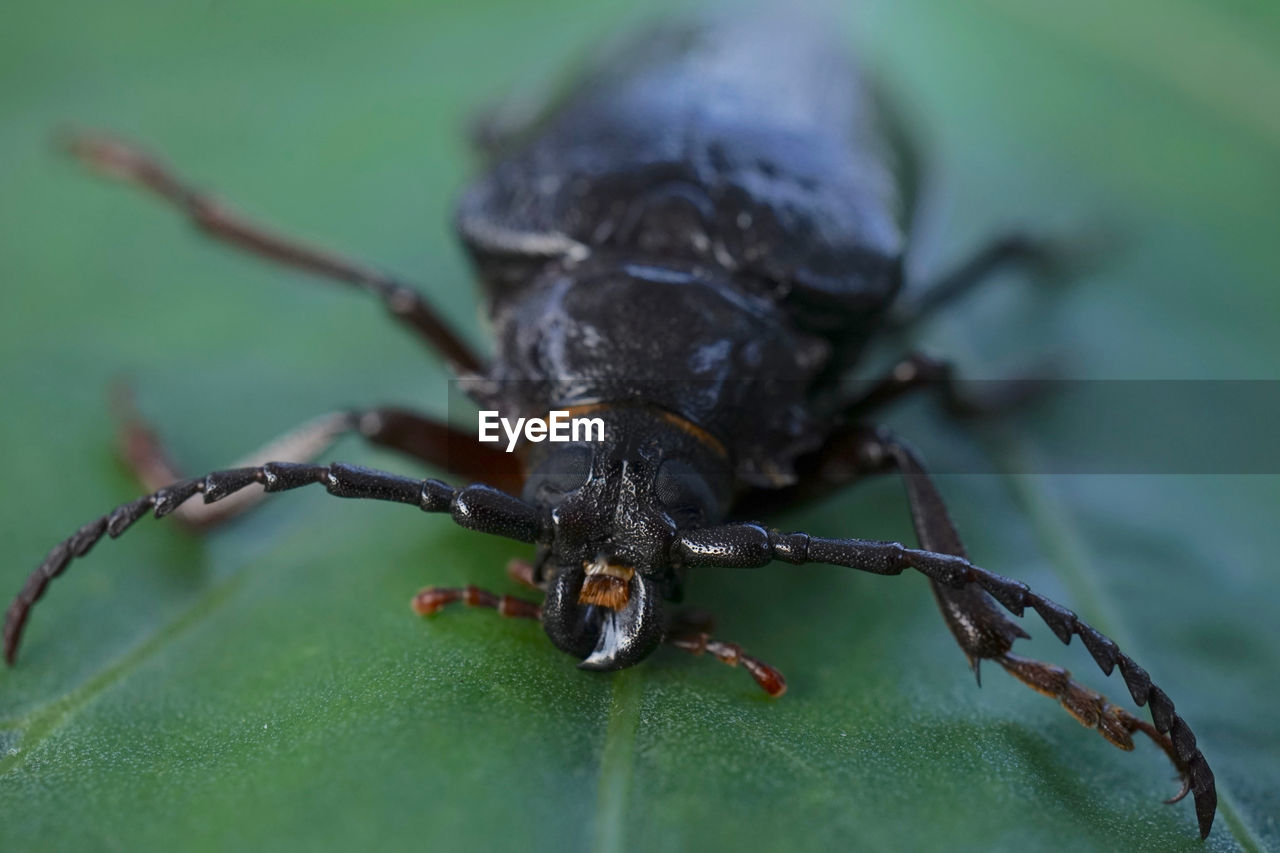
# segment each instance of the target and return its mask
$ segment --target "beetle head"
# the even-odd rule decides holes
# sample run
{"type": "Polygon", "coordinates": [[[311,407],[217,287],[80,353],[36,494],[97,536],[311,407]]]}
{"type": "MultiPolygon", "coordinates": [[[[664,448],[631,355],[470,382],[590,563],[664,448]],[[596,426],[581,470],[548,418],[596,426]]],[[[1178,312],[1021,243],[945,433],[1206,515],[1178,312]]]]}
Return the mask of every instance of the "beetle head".
{"type": "Polygon", "coordinates": [[[674,428],[659,418],[645,418],[642,423],[607,423],[604,443],[557,445],[540,460],[526,481],[525,500],[540,505],[550,517],[552,540],[545,564],[547,596],[542,609],[545,631],[556,646],[580,659],[582,669],[619,670],[643,660],[661,642],[665,628],[662,601],[678,596],[680,579],[668,556],[677,530],[717,522],[727,502],[728,481],[720,458],[687,436],[653,435],[674,428]],[[633,437],[628,443],[607,440],[612,426],[616,435],[633,437]],[[652,438],[635,442],[636,434],[652,438]]]}

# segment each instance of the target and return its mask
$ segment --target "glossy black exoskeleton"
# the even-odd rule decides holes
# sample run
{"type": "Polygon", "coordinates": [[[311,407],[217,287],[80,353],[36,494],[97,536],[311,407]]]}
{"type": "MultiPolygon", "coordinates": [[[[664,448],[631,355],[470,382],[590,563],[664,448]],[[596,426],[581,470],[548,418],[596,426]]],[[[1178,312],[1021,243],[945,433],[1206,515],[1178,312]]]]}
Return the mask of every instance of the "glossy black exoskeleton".
{"type": "Polygon", "coordinates": [[[146,424],[126,414],[125,454],[154,492],[88,524],[51,551],[7,612],[5,652],[11,662],[31,608],[51,580],[107,533],[115,537],[148,511],[206,526],[243,510],[249,485],[270,493],[317,482],[337,496],[395,501],[450,514],[459,525],[537,545],[533,564],[514,563],[513,575],[545,593],[542,604],[475,589],[424,589],[413,601],[424,615],[456,600],[542,621],[549,639],[588,669],[614,670],[636,664],[664,643],[743,666],[774,696],[786,689],[780,672],[665,611],[686,573],[704,566],[829,563],[886,575],[914,568],[929,577],[946,622],[974,668],[991,659],[1124,749],[1140,731],[1164,748],[1194,795],[1202,835],[1209,833],[1216,802],[1213,774],[1173,703],[1115,643],[1027,586],[972,565],[937,491],[911,448],[864,418],[912,388],[942,388],[952,406],[962,405],[945,364],[912,354],[869,391],[842,397],[840,381],[875,336],[940,306],[1009,261],[1036,260],[1042,247],[1017,237],[999,241],[909,304],[900,304],[913,160],[903,138],[839,45],[786,22],[754,20],[661,30],[631,42],[539,118],[512,126],[492,119],[481,136],[490,167],[461,199],[457,224],[483,283],[497,339],[493,358],[483,361],[447,327],[418,292],[393,278],[263,230],[193,190],[155,160],[128,145],[98,136],[78,137],[72,149],[91,165],[154,191],[217,239],[369,291],[449,362],[479,406],[516,419],[566,410],[603,419],[606,438],[592,443],[526,443],[510,456],[442,423],[399,409],[341,412],[311,422],[237,468],[181,479],[146,424]],[[870,540],[783,534],[742,518],[815,497],[866,474],[898,472],[906,487],[919,547],[870,540]],[[1031,606],[1065,644],[1078,635],[1106,674],[1118,667],[1136,703],[1150,705],[1149,724],[1049,665],[1011,653],[1023,632],[999,607],[1018,615],[1031,606]],[[484,484],[458,488],[345,465],[307,463],[346,430],[484,484]],[[199,493],[205,505],[182,505],[199,493]]]}

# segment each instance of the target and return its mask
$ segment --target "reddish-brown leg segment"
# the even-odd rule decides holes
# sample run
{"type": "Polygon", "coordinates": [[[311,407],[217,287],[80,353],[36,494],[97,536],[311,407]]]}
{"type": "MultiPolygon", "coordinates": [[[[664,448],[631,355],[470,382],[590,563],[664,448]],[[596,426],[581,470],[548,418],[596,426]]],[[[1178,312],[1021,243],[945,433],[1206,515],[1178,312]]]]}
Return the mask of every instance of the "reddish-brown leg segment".
{"type": "MultiPolygon", "coordinates": [[[[131,391],[126,386],[117,386],[112,392],[112,412],[117,424],[117,445],[121,459],[147,491],[153,492],[186,478],[154,426],[139,413],[134,404],[131,391]]],[[[315,418],[279,437],[234,463],[233,467],[256,467],[269,461],[308,462],[316,458],[357,425],[352,413],[335,412],[315,418]]],[[[217,503],[189,503],[181,506],[172,514],[185,526],[198,531],[209,530],[235,518],[257,505],[266,496],[259,486],[239,492],[217,503]]]]}
{"type": "Polygon", "coordinates": [[[772,697],[777,698],[784,694],[787,686],[785,678],[780,671],[745,652],[740,645],[712,639],[706,632],[668,636],[664,641],[670,645],[696,655],[708,653],[723,663],[732,666],[742,665],[761,688],[772,697]]]}
{"type": "Polygon", "coordinates": [[[462,603],[468,606],[489,608],[506,617],[541,620],[541,606],[535,602],[503,594],[497,594],[471,585],[460,588],[430,587],[422,589],[412,600],[411,605],[415,612],[423,616],[433,615],[449,604],[462,603]]]}
{"type": "MultiPolygon", "coordinates": [[[[519,492],[522,477],[516,457],[478,442],[475,436],[413,412],[389,407],[360,412],[335,412],[312,419],[236,462],[234,467],[255,467],[269,461],[308,462],[317,458],[344,435],[357,433],[374,445],[386,447],[456,475],[511,492],[519,492]]],[[[121,386],[113,390],[112,410],[118,425],[118,448],[125,464],[148,491],[155,491],[186,478],[153,424],[137,411],[128,388],[121,386]]],[[[185,504],[173,514],[187,526],[203,532],[235,518],[259,504],[265,493],[252,488],[213,504],[185,504]]]]}
{"type": "Polygon", "coordinates": [[[1122,707],[1110,703],[1105,696],[1072,679],[1069,671],[1055,665],[1007,652],[994,658],[1006,671],[1036,691],[1055,699],[1078,721],[1087,728],[1095,729],[1110,743],[1123,750],[1130,751],[1135,748],[1132,734],[1139,731],[1146,735],[1162,749],[1180,772],[1182,783],[1180,791],[1165,802],[1171,804],[1182,800],[1191,789],[1191,779],[1177,755],[1169,737],[1160,733],[1153,725],[1137,717],[1122,707]]]}
{"type": "Polygon", "coordinates": [[[510,579],[526,587],[533,589],[542,589],[535,579],[535,566],[528,561],[518,558],[514,558],[507,563],[506,572],[510,579]]]}
{"type": "Polygon", "coordinates": [[[463,342],[417,290],[394,277],[325,250],[279,234],[245,218],[192,187],[153,156],[126,142],[98,134],[75,134],[66,141],[70,152],[95,170],[145,188],[183,212],[198,227],[213,238],[281,264],[351,285],[378,298],[393,317],[408,327],[460,371],[476,372],[482,363],[467,344],[463,342]]]}

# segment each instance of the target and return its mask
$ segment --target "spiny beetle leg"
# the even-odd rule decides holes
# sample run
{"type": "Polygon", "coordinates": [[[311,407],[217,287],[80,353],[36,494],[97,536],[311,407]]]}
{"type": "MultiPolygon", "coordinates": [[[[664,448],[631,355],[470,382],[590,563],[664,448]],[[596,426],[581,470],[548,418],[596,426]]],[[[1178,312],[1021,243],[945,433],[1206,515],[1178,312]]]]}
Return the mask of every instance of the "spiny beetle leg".
{"type": "MultiPolygon", "coordinates": [[[[1097,729],[1102,736],[1120,749],[1133,750],[1132,733],[1139,730],[1148,735],[1168,756],[1183,780],[1183,788],[1170,802],[1181,800],[1191,788],[1190,765],[1180,758],[1169,735],[1108,701],[1103,695],[1073,680],[1069,672],[1061,667],[1020,656],[1009,652],[1014,640],[1028,636],[1017,624],[1010,621],[996,606],[988,592],[999,593],[998,585],[990,584],[987,592],[978,583],[957,587],[935,581],[931,584],[945,619],[976,674],[981,659],[992,659],[1029,687],[1056,700],[1085,727],[1097,729]]],[[[914,450],[886,432],[878,431],[869,435],[862,456],[871,465],[877,461],[902,475],[918,538],[923,548],[964,558],[968,557],[939,492],[914,450]]],[[[1066,629],[1076,624],[1075,615],[1044,599],[1037,609],[1064,643],[1072,636],[1066,629]]],[[[1166,732],[1170,721],[1162,720],[1166,732]]]]}
{"type": "MultiPolygon", "coordinates": [[[[819,460],[813,471],[837,472],[849,480],[864,474],[895,471],[902,477],[920,549],[912,549],[895,542],[860,539],[827,539],[801,532],[784,534],[747,521],[680,532],[671,550],[677,565],[687,568],[706,566],[745,568],[765,566],[773,559],[794,565],[833,564],[891,577],[911,568],[929,577],[945,620],[975,671],[982,660],[995,660],[1028,685],[1059,700],[1075,717],[1097,727],[1109,741],[1123,748],[1132,748],[1132,732],[1143,731],[1167,753],[1184,781],[1173,801],[1192,793],[1201,836],[1207,837],[1216,813],[1217,797],[1214,775],[1189,725],[1175,710],[1174,703],[1141,666],[1073,612],[1030,589],[1026,584],[996,574],[971,563],[939,493],[912,449],[886,431],[853,426],[829,446],[839,456],[819,460]],[[1070,679],[1060,668],[1010,655],[1012,644],[1027,634],[999,608],[1019,617],[1032,608],[1064,645],[1077,635],[1105,675],[1118,669],[1136,704],[1149,706],[1152,724],[1147,724],[1070,679]]],[[[828,476],[822,485],[829,485],[838,478],[828,476]]]]}
{"type": "Polygon", "coordinates": [[[1056,665],[1006,653],[994,659],[1009,673],[1036,691],[1055,699],[1078,721],[1087,728],[1095,729],[1111,744],[1123,750],[1134,750],[1133,733],[1139,731],[1146,735],[1162,749],[1179,772],[1182,782],[1182,790],[1164,802],[1172,804],[1184,798],[1191,788],[1191,780],[1186,763],[1180,760],[1169,736],[1161,733],[1152,725],[1134,715],[1122,707],[1112,704],[1104,695],[1072,679],[1070,672],[1056,665]]]}

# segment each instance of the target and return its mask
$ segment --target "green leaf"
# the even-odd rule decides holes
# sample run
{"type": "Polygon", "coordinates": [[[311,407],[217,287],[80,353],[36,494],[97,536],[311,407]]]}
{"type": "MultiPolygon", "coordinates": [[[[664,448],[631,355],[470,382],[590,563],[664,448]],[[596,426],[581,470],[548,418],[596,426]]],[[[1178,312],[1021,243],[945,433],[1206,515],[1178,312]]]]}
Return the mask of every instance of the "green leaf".
{"type": "MultiPolygon", "coordinates": [[[[771,702],[739,671],[669,651],[617,676],[580,672],[531,625],[462,609],[422,621],[406,605],[418,587],[472,582],[507,589],[502,564],[525,551],[409,510],[298,493],[274,498],[249,520],[202,540],[149,521],[74,566],[35,612],[20,666],[0,675],[0,849],[586,848],[1199,850],[1190,804],[1159,805],[1175,788],[1165,759],[1147,743],[1124,755],[991,666],[978,690],[918,575],[886,580],[832,568],[708,571],[691,580],[688,600],[719,615],[719,632],[786,671],[791,691],[771,702]]],[[[459,135],[470,109],[511,83],[553,70],[630,15],[624,2],[279,4],[37,3],[9,3],[0,37],[0,388],[4,394],[0,588],[13,591],[54,541],[137,491],[112,457],[106,387],[127,376],[190,470],[212,470],[302,420],[339,406],[394,402],[447,412],[445,374],[363,298],[211,247],[147,198],[91,180],[51,152],[49,133],[65,123],[107,127],[154,145],[203,183],[266,219],[421,279],[469,336],[482,341],[469,272],[448,230],[448,202],[473,168],[459,135]]],[[[973,4],[869,3],[854,34],[908,105],[941,165],[937,213],[920,239],[919,269],[934,272],[1004,225],[1118,223],[1128,245],[1041,312],[1019,287],[996,285],[929,330],[934,350],[958,354],[971,376],[1000,376],[1062,341],[1073,375],[1094,378],[1274,378],[1277,344],[1277,17],[1259,6],[1179,0],[1060,4],[992,0],[973,4]]],[[[1277,671],[1277,476],[1047,476],[1032,473],[1046,437],[1070,441],[1084,426],[1044,415],[975,433],[910,407],[892,420],[939,464],[978,453],[996,473],[941,478],[976,561],[1055,597],[1116,638],[1174,698],[1216,771],[1223,803],[1208,850],[1279,848],[1280,751],[1273,733],[1277,671]]],[[[776,523],[821,533],[904,539],[910,533],[898,485],[874,482],[776,523]]],[[[1060,662],[1119,701],[1126,688],[1100,675],[1077,643],[1064,650],[1033,617],[1025,653],[1060,662]]],[[[413,465],[347,442],[336,456],[414,473],[413,465]]]]}

